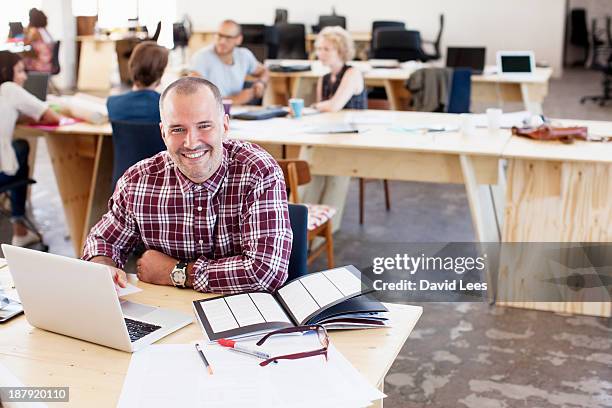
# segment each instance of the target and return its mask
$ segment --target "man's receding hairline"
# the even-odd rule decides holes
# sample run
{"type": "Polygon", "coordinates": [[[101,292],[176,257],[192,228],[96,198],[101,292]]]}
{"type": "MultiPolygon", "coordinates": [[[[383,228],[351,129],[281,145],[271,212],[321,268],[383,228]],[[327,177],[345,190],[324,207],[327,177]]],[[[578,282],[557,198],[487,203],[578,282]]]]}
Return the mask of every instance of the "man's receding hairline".
{"type": "Polygon", "coordinates": [[[163,106],[166,99],[174,93],[178,95],[192,95],[205,88],[213,97],[218,106],[219,111],[223,111],[223,105],[220,93],[213,83],[203,78],[189,77],[185,77],[177,80],[170,84],[161,94],[159,104],[160,114],[163,110],[163,106]],[[213,90],[216,89],[217,93],[213,90]]]}

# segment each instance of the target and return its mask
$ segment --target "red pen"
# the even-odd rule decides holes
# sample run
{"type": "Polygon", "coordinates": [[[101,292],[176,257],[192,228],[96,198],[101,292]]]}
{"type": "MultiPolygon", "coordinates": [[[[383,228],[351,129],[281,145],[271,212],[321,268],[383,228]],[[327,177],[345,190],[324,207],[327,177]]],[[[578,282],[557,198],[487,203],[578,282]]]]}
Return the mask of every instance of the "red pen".
{"type": "Polygon", "coordinates": [[[266,360],[270,358],[269,354],[264,352],[246,347],[239,344],[236,341],[227,339],[219,339],[218,344],[224,347],[226,347],[232,350],[257,357],[266,360]]]}

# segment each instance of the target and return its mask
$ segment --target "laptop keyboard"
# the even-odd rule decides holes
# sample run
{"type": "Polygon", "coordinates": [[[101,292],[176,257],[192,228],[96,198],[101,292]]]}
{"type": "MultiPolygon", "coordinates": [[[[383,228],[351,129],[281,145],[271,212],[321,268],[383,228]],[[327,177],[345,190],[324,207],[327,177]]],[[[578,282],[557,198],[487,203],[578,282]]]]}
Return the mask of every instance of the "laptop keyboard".
{"type": "Polygon", "coordinates": [[[159,326],[139,321],[133,320],[128,318],[124,318],[127,327],[131,342],[134,342],[147,335],[161,328],[161,326],[159,326]]]}

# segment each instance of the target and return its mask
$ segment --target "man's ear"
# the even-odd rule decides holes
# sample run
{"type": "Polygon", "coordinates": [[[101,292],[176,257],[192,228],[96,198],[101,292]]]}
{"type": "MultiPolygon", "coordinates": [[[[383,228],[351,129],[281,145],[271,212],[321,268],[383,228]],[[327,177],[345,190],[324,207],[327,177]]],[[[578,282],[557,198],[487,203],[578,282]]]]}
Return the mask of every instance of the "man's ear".
{"type": "Polygon", "coordinates": [[[161,121],[159,124],[160,132],[163,141],[167,148],[167,145],[166,136],[163,124],[161,121]]]}
{"type": "Polygon", "coordinates": [[[241,45],[243,41],[243,36],[241,33],[237,38],[237,45],[241,45]]]}
{"type": "Polygon", "coordinates": [[[223,139],[227,139],[230,128],[229,119],[229,115],[225,114],[223,116],[223,130],[224,128],[223,135],[223,139]]]}

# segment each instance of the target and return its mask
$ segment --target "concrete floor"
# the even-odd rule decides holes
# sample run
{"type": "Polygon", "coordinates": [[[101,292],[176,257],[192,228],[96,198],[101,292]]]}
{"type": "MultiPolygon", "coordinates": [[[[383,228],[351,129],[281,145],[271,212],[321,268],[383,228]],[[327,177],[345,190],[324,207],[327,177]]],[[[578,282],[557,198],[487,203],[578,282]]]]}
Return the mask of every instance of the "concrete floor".
{"type": "MultiPolygon", "coordinates": [[[[386,379],[385,391],[388,395],[384,405],[389,408],[434,406],[439,407],[499,408],[522,407],[612,407],[612,320],[488,306],[481,303],[425,303],[423,316],[393,365],[386,379]]],[[[359,267],[371,266],[371,259],[364,257],[361,249],[373,243],[474,241],[474,237],[468,205],[463,186],[398,182],[391,182],[392,210],[388,213],[384,209],[382,182],[372,181],[366,185],[368,197],[365,226],[358,225],[357,183],[352,183],[341,229],[335,236],[337,265],[353,264],[359,267]]],[[[62,208],[45,146],[41,143],[38,151],[35,177],[39,183],[32,188],[34,213],[52,253],[74,256],[67,234],[62,208]]],[[[599,94],[599,74],[577,70],[567,70],[562,79],[552,81],[549,94],[544,105],[544,112],[548,117],[612,120],[612,106],[602,108],[592,104],[583,106],[578,103],[580,95],[599,94]]],[[[507,111],[520,110],[523,106],[512,104],[502,107],[507,111]]],[[[325,269],[325,264],[322,258],[311,270],[325,269]]],[[[4,225],[2,241],[7,243],[8,231],[4,225]]],[[[474,112],[484,111],[485,106],[474,106],[474,112]]]]}

